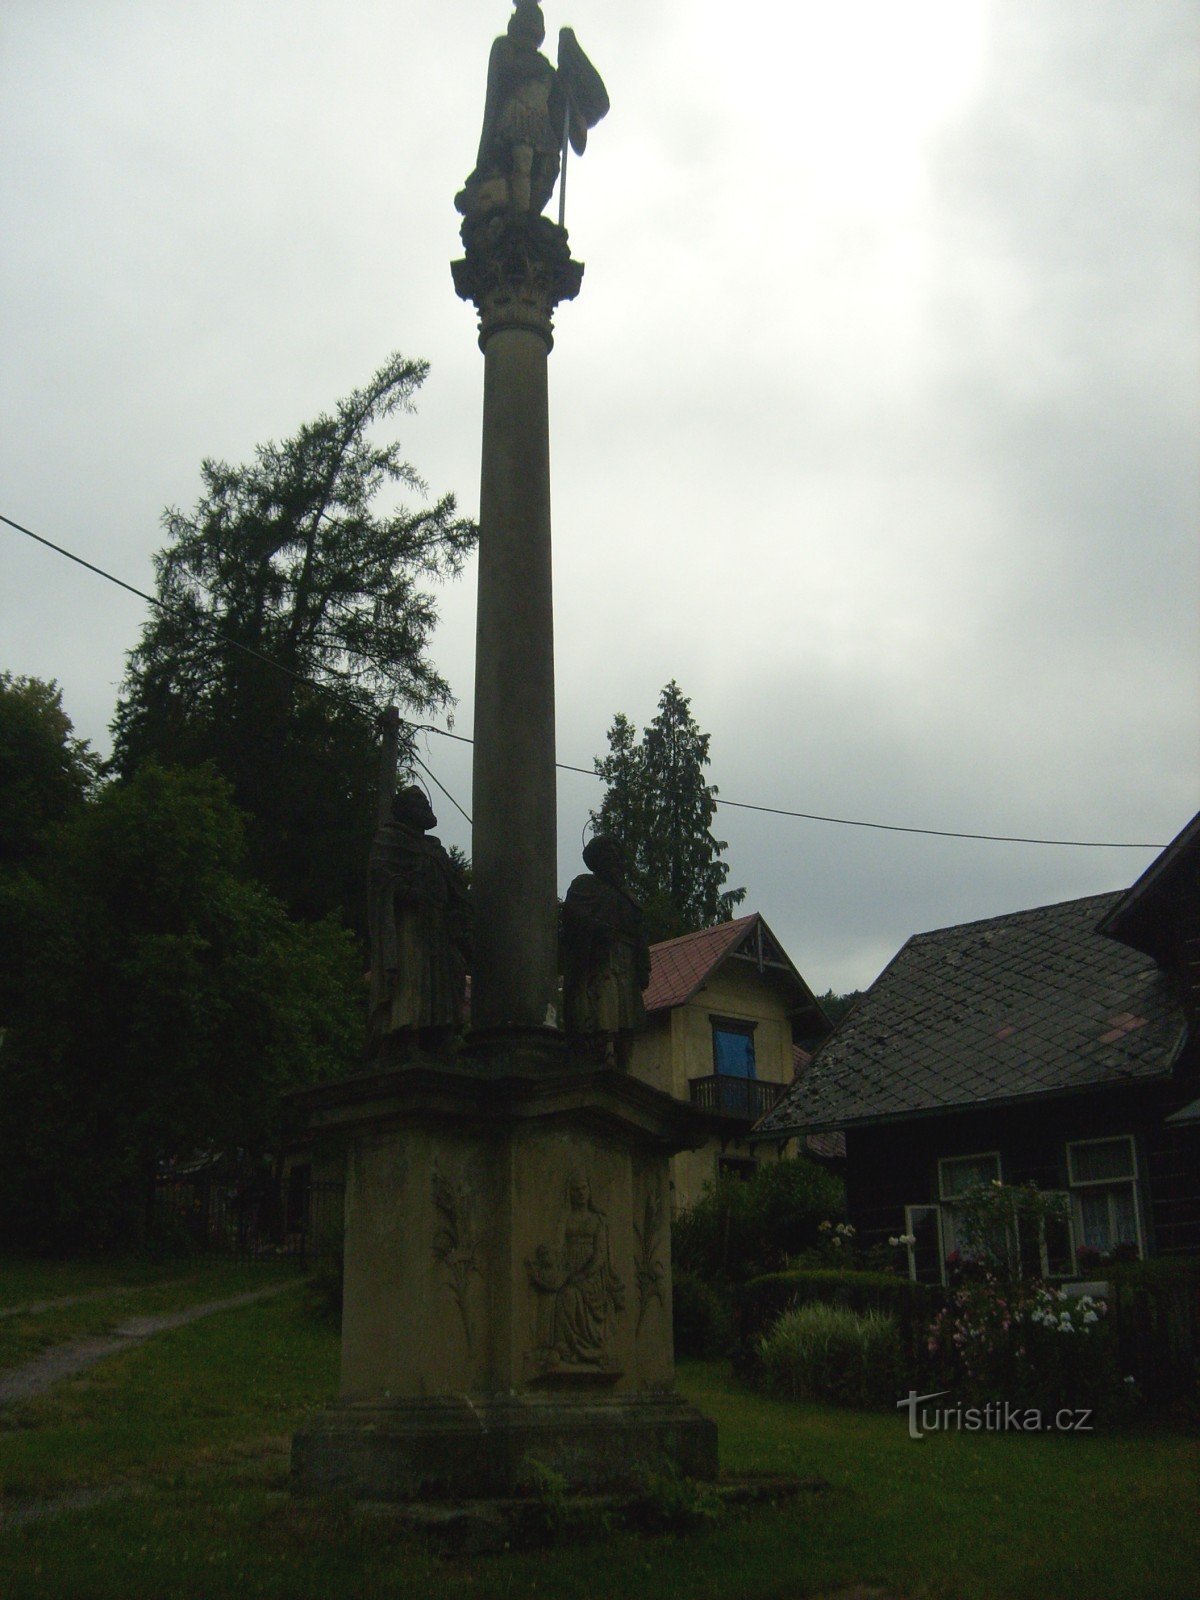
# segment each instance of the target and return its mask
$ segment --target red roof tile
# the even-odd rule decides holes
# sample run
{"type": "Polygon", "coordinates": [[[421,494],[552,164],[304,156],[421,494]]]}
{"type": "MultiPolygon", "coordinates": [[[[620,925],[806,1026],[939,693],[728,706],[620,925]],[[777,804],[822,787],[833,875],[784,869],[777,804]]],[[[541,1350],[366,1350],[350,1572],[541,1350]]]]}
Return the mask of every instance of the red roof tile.
{"type": "Polygon", "coordinates": [[[747,934],[760,914],[746,916],[651,946],[651,976],[643,995],[646,1012],[670,1009],[686,1002],[747,934]]]}

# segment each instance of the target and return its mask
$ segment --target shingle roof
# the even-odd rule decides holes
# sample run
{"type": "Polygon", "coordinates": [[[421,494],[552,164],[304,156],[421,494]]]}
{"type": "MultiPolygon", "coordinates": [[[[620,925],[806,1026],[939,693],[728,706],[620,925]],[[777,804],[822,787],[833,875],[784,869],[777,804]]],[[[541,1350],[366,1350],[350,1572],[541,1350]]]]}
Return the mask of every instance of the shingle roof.
{"type": "Polygon", "coordinates": [[[1153,959],[1101,935],[1097,926],[1121,897],[1110,893],[925,933],[911,938],[816,1055],[803,1077],[757,1125],[758,1134],[811,1131],[1163,1075],[1169,1071],[1183,1034],[1183,1017],[1153,959]]]}
{"type": "Polygon", "coordinates": [[[651,974],[649,983],[643,994],[643,1002],[647,1012],[669,1009],[685,1003],[748,933],[759,914],[750,915],[651,946],[651,974]]]}

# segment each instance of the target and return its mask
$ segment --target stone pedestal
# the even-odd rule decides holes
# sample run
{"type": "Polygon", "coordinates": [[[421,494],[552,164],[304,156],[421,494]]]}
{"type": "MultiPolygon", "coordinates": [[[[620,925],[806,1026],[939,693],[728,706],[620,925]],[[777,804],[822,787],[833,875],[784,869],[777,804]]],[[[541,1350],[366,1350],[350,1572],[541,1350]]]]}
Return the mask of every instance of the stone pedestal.
{"type": "Polygon", "coordinates": [[[616,1071],[596,1069],[535,1070],[519,1046],[477,1069],[415,1064],[306,1093],[313,1126],[343,1135],[348,1147],[342,1377],[340,1403],[296,1434],[292,1477],[300,1493],[338,1489],[371,1499],[450,1498],[520,1493],[548,1466],[579,1491],[628,1487],[643,1470],[713,1478],[717,1467],[715,1426],[675,1394],[671,1319],[668,1157],[707,1135],[691,1108],[616,1071]]]}

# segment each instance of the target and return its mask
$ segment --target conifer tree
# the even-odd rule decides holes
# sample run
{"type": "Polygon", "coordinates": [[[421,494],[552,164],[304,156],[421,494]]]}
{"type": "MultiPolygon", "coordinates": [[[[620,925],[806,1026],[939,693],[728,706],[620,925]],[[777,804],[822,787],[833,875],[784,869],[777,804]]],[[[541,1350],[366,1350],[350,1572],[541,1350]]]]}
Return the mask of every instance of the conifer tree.
{"type": "Polygon", "coordinates": [[[599,808],[590,814],[595,830],[616,836],[626,848],[634,887],[643,901],[650,940],[655,942],[728,920],[745,895],[745,888],[725,890],[729,867],[721,858],[728,845],[712,834],[718,789],[706,781],[710,736],[701,732],[690,711],[690,702],[673,679],[661,692],[657,713],[637,743],[630,719],[618,712],[608,735],[609,755],[594,761],[595,770],[608,786],[599,808]]]}
{"type": "Polygon", "coordinates": [[[373,725],[376,709],[388,702],[421,716],[447,707],[451,692],[426,651],[438,614],[426,581],[456,575],[475,541],[477,528],[457,513],[453,495],[414,507],[392,500],[396,489],[426,501],[428,490],[395,443],[374,438],[373,427],[412,405],[428,367],[394,354],[367,385],[281,443],[259,446],[251,463],[202,462],[203,494],[192,512],[169,508],[162,519],[170,542],[156,557],[158,605],[130,656],[114,725],[114,768],[127,777],[149,760],[190,765],[210,760],[232,784],[236,801],[248,814],[252,869],[297,914],[316,917],[360,899],[367,840],[373,823],[377,763],[373,725]]]}

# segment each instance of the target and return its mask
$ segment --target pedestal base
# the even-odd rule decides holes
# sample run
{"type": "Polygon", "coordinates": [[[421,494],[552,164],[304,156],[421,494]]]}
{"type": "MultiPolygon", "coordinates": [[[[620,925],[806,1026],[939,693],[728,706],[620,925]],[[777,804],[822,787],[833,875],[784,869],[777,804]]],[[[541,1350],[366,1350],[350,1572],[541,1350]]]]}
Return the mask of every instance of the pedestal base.
{"type": "Polygon", "coordinates": [[[529,1400],[518,1396],[473,1401],[466,1397],[343,1405],[321,1414],[294,1436],[291,1485],[297,1494],[338,1492],[369,1500],[462,1499],[516,1495],[538,1489],[541,1468],[560,1474],[570,1491],[597,1492],[627,1488],[645,1474],[673,1474],[711,1481],[717,1474],[717,1425],[675,1395],[658,1397],[529,1400]]]}
{"type": "Polygon", "coordinates": [[[308,1091],[301,1098],[316,1128],[346,1141],[345,1277],[340,1401],[296,1434],[292,1477],[298,1493],[337,1490],[374,1501],[512,1496],[537,1485],[539,1467],[558,1473],[572,1493],[631,1489],[648,1473],[713,1478],[717,1469],[717,1428],[674,1393],[668,1158],[708,1136],[707,1120],[693,1109],[619,1072],[575,1064],[559,1043],[550,1059],[523,1035],[473,1055],[471,1069],[419,1062],[308,1091]]]}

